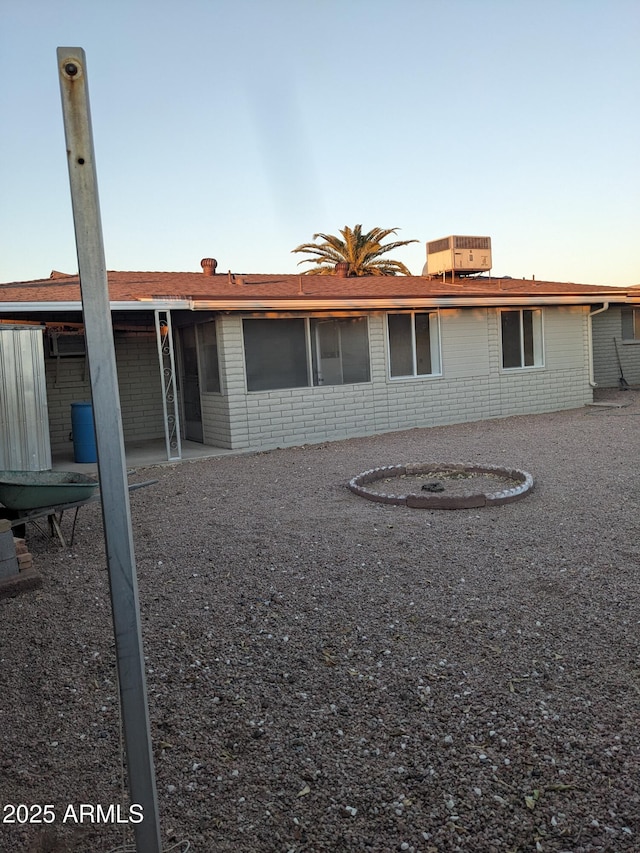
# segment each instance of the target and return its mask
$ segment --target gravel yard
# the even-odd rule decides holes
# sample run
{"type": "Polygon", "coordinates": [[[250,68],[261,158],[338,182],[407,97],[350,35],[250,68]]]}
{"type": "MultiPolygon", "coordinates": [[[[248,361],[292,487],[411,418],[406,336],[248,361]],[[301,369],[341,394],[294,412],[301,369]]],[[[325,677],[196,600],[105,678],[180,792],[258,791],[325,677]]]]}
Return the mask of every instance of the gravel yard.
{"type": "MultiPolygon", "coordinates": [[[[624,408],[597,407],[383,435],[139,470],[132,479],[160,481],[131,495],[158,795],[165,849],[211,853],[455,853],[629,853],[640,850],[640,641],[638,501],[640,446],[640,391],[601,393],[624,408]],[[457,511],[413,509],[363,500],[346,488],[350,477],[377,466],[429,461],[499,465],[529,471],[536,482],[530,495],[509,505],[457,511]]],[[[113,637],[99,504],[82,508],[71,550],[29,533],[27,541],[43,583],[41,589],[0,601],[0,801],[4,804],[54,804],[56,819],[51,825],[0,824],[0,851],[37,853],[107,853],[133,841],[127,825],[62,822],[68,804],[121,802],[120,728],[113,637]]]]}

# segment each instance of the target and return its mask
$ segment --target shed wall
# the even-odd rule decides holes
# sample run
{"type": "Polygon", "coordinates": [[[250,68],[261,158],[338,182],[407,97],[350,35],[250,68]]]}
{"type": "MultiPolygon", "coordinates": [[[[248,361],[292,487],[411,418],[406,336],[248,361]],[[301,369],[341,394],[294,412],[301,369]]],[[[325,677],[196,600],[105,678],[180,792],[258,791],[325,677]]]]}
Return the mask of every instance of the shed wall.
{"type": "Polygon", "coordinates": [[[48,408],[44,370],[43,334],[41,329],[0,329],[0,469],[7,470],[38,471],[51,469],[51,450],[49,438],[48,408]]]}

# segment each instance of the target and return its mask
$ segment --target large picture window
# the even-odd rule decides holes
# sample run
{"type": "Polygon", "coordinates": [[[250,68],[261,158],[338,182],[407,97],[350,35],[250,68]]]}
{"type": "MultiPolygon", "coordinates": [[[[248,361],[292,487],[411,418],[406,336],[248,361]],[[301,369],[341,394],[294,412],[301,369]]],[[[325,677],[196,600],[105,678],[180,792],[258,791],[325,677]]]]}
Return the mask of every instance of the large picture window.
{"type": "Polygon", "coordinates": [[[441,374],[438,312],[417,312],[395,313],[387,315],[387,324],[391,378],[402,378],[435,375],[441,374]]]}
{"type": "Polygon", "coordinates": [[[367,317],[341,318],[245,319],[243,325],[247,386],[248,392],[323,385],[338,385],[370,381],[370,367],[367,317]]]}
{"type": "Polygon", "coordinates": [[[247,387],[248,391],[258,391],[308,386],[307,354],[305,319],[248,319],[243,321],[243,326],[247,387]]]}
{"type": "Polygon", "coordinates": [[[502,365],[504,369],[509,369],[542,366],[543,362],[542,313],[540,309],[501,310],[502,365]]]}

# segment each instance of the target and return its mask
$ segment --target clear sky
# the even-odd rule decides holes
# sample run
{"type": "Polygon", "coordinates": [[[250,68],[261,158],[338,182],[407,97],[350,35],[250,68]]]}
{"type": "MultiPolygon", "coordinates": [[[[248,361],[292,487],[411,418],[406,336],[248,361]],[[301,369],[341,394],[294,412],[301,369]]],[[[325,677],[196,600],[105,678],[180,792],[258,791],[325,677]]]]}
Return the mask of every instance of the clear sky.
{"type": "Polygon", "coordinates": [[[294,0],[0,0],[0,282],[44,278],[53,270],[75,272],[77,268],[56,57],[57,46],[80,46],[86,53],[106,257],[108,269],[199,271],[201,257],[216,257],[219,272],[284,273],[306,269],[290,251],[318,231],[336,233],[345,225],[400,227],[398,238],[420,241],[392,255],[419,275],[425,262],[425,242],[452,234],[491,236],[495,275],[624,286],[640,283],[640,2],[634,0],[294,0]]]}

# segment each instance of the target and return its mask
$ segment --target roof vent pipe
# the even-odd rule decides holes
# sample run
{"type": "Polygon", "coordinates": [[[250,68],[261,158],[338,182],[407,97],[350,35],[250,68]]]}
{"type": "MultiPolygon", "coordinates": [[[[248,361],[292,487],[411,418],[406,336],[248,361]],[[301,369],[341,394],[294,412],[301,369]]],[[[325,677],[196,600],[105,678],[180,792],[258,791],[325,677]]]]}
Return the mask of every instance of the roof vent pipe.
{"type": "Polygon", "coordinates": [[[204,276],[211,276],[215,275],[216,270],[217,266],[217,260],[210,258],[205,258],[200,261],[204,276]]]}

